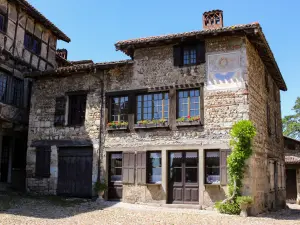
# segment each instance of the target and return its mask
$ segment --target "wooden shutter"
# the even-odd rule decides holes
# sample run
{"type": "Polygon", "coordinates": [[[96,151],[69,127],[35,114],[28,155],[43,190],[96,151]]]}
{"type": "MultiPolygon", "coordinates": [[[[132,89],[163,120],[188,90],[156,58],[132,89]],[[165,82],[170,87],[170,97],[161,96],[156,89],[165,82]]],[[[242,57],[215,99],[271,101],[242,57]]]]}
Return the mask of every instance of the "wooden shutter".
{"type": "Polygon", "coordinates": [[[122,163],[123,161],[122,171],[123,183],[132,184],[136,183],[135,182],[135,153],[129,152],[123,152],[123,158],[122,163]]]}
{"type": "Polygon", "coordinates": [[[147,182],[147,171],[146,173],[147,165],[147,152],[137,152],[137,170],[137,183],[140,184],[146,184],[147,182]]]}
{"type": "Polygon", "coordinates": [[[227,185],[229,176],[228,177],[227,164],[227,157],[230,155],[231,151],[230,149],[221,149],[220,152],[220,184],[223,185],[227,185]]]}
{"type": "Polygon", "coordinates": [[[182,54],[182,50],[181,46],[177,45],[173,47],[173,52],[174,66],[182,66],[183,62],[182,54]]]}
{"type": "Polygon", "coordinates": [[[49,147],[38,147],[36,153],[36,169],[35,173],[36,177],[45,178],[49,178],[50,176],[50,171],[51,153],[51,148],[49,147]]]}
{"type": "Polygon", "coordinates": [[[197,43],[196,50],[196,64],[205,63],[205,44],[206,43],[202,42],[198,44],[197,43]]]}
{"type": "Polygon", "coordinates": [[[65,113],[66,103],[66,99],[63,95],[63,97],[60,97],[56,98],[55,112],[54,125],[57,126],[63,126],[65,123],[65,113]]]}

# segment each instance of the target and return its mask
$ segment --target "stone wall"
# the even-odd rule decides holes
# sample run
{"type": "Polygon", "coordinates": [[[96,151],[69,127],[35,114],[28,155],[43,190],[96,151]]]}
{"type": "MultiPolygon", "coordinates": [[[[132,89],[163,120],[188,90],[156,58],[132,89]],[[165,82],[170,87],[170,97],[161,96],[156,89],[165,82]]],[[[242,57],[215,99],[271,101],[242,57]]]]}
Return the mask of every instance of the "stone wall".
{"type": "Polygon", "coordinates": [[[30,115],[27,160],[27,186],[29,191],[45,194],[56,194],[58,158],[57,153],[58,149],[57,146],[51,146],[51,166],[50,170],[51,174],[50,178],[44,179],[39,179],[35,178],[36,148],[31,146],[33,141],[42,140],[86,140],[91,142],[93,146],[93,182],[96,182],[97,172],[97,161],[99,149],[100,112],[101,97],[100,90],[100,79],[98,74],[88,74],[84,75],[75,75],[62,78],[53,78],[37,80],[34,84],[31,103],[32,105],[30,115]],[[68,92],[72,92],[75,91],[88,91],[87,98],[85,120],[84,125],[79,127],[64,125],[66,126],[55,127],[54,124],[55,102],[56,97],[66,96],[68,92]]]}
{"type": "Polygon", "coordinates": [[[253,195],[255,202],[254,207],[252,207],[252,213],[257,213],[276,206],[281,207],[285,204],[285,190],[282,184],[284,179],[284,174],[282,173],[284,165],[283,150],[283,142],[280,106],[280,100],[279,89],[275,84],[270,74],[268,74],[269,91],[267,91],[265,81],[265,68],[257,52],[251,44],[246,40],[248,64],[248,75],[249,79],[248,83],[249,99],[249,117],[253,122],[257,130],[257,134],[253,143],[254,149],[254,153],[250,160],[251,170],[248,170],[245,179],[249,187],[249,194],[253,195]],[[278,190],[276,194],[274,190],[272,190],[271,183],[275,181],[272,179],[273,173],[270,165],[275,162],[277,162],[278,168],[278,190]],[[277,125],[278,138],[276,137],[274,112],[277,112],[278,127],[277,125]],[[269,121],[267,118],[267,103],[270,103],[270,116],[269,121]],[[268,124],[271,124],[271,131],[270,136],[268,133],[268,124]],[[277,101],[274,100],[274,94],[276,94],[277,101]],[[275,199],[275,195],[277,195],[278,199],[276,203],[275,199]],[[268,178],[266,180],[266,173],[268,178]]]}

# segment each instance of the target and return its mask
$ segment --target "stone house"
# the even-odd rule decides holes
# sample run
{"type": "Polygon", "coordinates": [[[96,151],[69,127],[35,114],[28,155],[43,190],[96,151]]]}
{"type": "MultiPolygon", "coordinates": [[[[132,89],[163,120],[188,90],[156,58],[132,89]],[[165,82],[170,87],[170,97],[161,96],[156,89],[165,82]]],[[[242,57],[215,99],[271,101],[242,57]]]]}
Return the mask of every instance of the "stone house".
{"type": "Polygon", "coordinates": [[[300,141],[284,136],[284,153],[285,157],[286,177],[286,200],[290,202],[300,204],[300,141]]]}
{"type": "Polygon", "coordinates": [[[68,37],[25,0],[1,0],[0,3],[0,190],[5,189],[9,187],[20,190],[25,190],[26,166],[26,159],[28,128],[29,107],[31,87],[31,79],[24,78],[24,73],[35,71],[42,71],[56,68],[56,61],[58,57],[56,54],[56,44],[59,39],[67,42],[71,41],[68,37]]]}
{"type": "Polygon", "coordinates": [[[27,186],[29,191],[39,193],[89,197],[94,195],[92,186],[99,174],[109,183],[105,199],[136,203],[175,204],[194,204],[202,208],[211,207],[216,201],[224,199],[227,191],[227,173],[226,158],[230,153],[229,132],[234,122],[245,119],[251,119],[258,130],[253,144],[254,150],[253,156],[249,159],[244,181],[243,194],[253,196],[255,201],[252,213],[256,214],[265,210],[279,208],[285,206],[285,184],[283,142],[280,106],[280,90],[288,90],[259,23],[223,27],[223,11],[215,10],[203,14],[203,30],[122,41],[116,43],[116,48],[129,56],[131,60],[102,63],[87,62],[80,64],[62,67],[52,71],[29,73],[28,77],[34,79],[32,95],[29,127],[27,165],[27,186]]]}

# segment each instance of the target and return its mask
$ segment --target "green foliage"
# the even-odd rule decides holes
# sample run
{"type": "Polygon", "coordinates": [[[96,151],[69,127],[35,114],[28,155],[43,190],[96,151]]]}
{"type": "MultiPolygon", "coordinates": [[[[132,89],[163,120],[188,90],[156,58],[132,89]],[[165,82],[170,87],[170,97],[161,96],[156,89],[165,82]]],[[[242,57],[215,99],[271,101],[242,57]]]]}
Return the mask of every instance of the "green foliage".
{"type": "Polygon", "coordinates": [[[231,201],[229,202],[224,203],[220,202],[216,202],[215,207],[219,212],[225,214],[236,215],[240,214],[241,208],[240,210],[239,204],[234,201],[231,201]]]}
{"type": "Polygon", "coordinates": [[[252,152],[252,143],[251,143],[253,139],[256,134],[256,130],[252,122],[248,120],[242,120],[233,125],[230,135],[231,136],[230,145],[232,149],[232,153],[229,156],[227,160],[229,177],[230,177],[229,188],[229,194],[232,195],[235,187],[237,194],[240,194],[240,190],[242,186],[242,181],[244,176],[245,166],[246,160],[251,156],[252,152]],[[236,183],[236,188],[234,185],[234,180],[236,183]]]}
{"type": "Polygon", "coordinates": [[[253,198],[250,196],[238,196],[236,200],[236,202],[240,205],[244,204],[251,205],[253,202],[253,198]]]}
{"type": "Polygon", "coordinates": [[[102,182],[97,181],[94,185],[94,188],[95,192],[104,191],[106,191],[108,187],[105,181],[100,181],[102,182]]]}
{"type": "Polygon", "coordinates": [[[293,115],[285,116],[282,121],[283,125],[283,134],[292,138],[294,138],[300,140],[300,97],[298,97],[292,110],[296,113],[293,115]]]}
{"type": "Polygon", "coordinates": [[[231,138],[230,143],[231,148],[232,152],[227,159],[227,165],[229,177],[230,177],[228,186],[229,192],[229,196],[225,201],[216,203],[215,206],[220,213],[233,214],[239,214],[241,210],[240,205],[241,202],[253,202],[252,198],[248,196],[244,196],[240,197],[241,194],[242,182],[244,175],[246,165],[246,161],[252,154],[252,141],[256,134],[256,129],[251,121],[247,120],[243,120],[234,124],[230,133],[231,138]]]}

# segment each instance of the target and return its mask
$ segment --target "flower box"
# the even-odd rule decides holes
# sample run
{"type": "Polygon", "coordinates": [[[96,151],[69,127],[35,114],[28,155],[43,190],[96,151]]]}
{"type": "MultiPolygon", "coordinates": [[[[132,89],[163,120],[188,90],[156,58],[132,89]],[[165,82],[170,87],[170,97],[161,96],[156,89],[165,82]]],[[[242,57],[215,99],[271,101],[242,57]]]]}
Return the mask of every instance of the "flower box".
{"type": "Polygon", "coordinates": [[[128,125],[124,125],[120,126],[111,126],[107,127],[108,132],[109,131],[120,130],[128,130],[128,125]]]}
{"type": "Polygon", "coordinates": [[[199,120],[195,120],[197,121],[178,121],[177,120],[176,125],[180,127],[189,126],[197,126],[201,125],[201,121],[199,120]]]}
{"type": "Polygon", "coordinates": [[[168,126],[168,124],[166,123],[154,123],[144,124],[138,123],[140,124],[135,124],[134,127],[136,129],[147,129],[162,128],[167,128],[168,126]]]}

